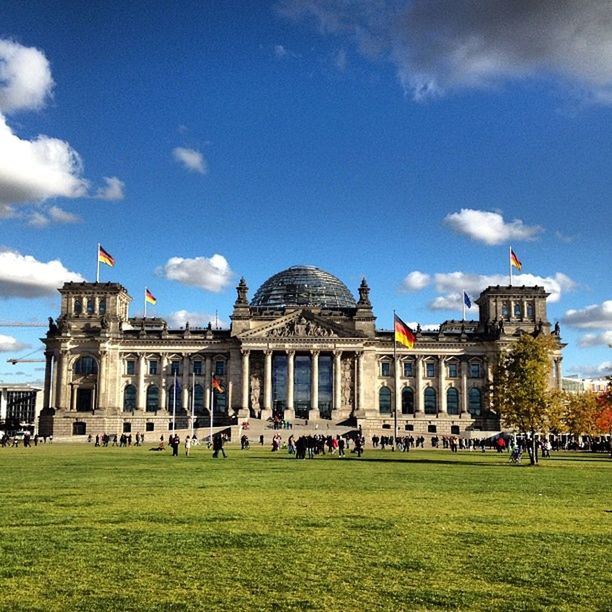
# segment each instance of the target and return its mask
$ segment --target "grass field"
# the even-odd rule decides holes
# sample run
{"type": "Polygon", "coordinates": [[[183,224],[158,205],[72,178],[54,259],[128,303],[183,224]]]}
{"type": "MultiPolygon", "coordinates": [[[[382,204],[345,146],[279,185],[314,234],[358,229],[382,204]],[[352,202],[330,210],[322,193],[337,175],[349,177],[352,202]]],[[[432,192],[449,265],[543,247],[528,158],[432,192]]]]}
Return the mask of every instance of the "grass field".
{"type": "Polygon", "coordinates": [[[57,610],[397,610],[442,609],[487,610],[610,610],[612,599],[612,461],[600,455],[557,455],[536,467],[508,465],[506,455],[416,450],[408,454],[368,450],[362,459],[322,457],[301,462],[265,449],[228,449],[229,458],[213,460],[208,450],[197,447],[189,458],[151,452],[146,448],[102,448],[54,443],[30,449],[0,449],[0,609],[57,610]]]}

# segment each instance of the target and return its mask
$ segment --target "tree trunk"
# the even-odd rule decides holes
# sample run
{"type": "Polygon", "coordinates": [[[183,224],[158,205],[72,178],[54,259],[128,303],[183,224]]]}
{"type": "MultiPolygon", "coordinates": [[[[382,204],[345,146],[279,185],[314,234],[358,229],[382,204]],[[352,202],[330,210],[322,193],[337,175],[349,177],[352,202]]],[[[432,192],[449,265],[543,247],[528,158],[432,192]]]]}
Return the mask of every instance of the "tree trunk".
{"type": "Polygon", "coordinates": [[[535,431],[531,431],[531,446],[530,459],[531,465],[535,465],[538,463],[537,450],[535,431]]]}

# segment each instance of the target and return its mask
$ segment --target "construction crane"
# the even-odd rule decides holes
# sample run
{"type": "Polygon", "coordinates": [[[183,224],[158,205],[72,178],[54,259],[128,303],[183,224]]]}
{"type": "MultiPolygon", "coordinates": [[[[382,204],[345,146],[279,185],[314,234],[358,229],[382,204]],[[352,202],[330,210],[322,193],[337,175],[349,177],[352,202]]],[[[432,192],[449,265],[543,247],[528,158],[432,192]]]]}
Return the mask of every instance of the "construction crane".
{"type": "Polygon", "coordinates": [[[0,321],[0,327],[47,327],[49,322],[29,322],[7,321],[0,321]]]}

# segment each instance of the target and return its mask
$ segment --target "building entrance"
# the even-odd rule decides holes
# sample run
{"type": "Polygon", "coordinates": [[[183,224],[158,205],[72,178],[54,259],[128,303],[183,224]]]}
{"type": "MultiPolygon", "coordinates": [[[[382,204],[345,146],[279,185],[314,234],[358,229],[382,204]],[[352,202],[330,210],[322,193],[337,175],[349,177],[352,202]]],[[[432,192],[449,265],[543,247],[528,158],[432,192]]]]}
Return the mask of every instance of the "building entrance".
{"type": "Polygon", "coordinates": [[[76,410],[80,412],[91,412],[93,409],[93,388],[77,388],[76,405],[76,410]]]}

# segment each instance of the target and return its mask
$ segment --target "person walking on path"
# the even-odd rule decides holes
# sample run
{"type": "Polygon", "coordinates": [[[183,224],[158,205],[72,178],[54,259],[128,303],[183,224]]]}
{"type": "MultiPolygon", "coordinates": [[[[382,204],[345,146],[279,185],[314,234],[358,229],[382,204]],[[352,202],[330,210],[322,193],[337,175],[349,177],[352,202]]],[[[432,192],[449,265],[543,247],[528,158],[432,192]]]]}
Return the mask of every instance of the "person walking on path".
{"type": "Polygon", "coordinates": [[[191,439],[189,435],[187,435],[184,445],[185,445],[185,453],[186,457],[189,457],[190,455],[190,451],[192,443],[191,439]]]}

